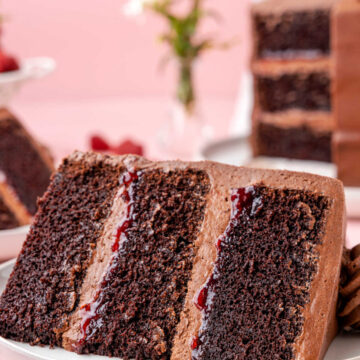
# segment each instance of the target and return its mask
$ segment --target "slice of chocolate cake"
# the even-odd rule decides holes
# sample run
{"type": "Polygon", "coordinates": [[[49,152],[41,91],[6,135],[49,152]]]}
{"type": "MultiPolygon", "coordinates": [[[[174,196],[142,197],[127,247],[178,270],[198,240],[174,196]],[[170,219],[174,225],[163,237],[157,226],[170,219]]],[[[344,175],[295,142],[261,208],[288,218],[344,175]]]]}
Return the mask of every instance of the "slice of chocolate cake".
{"type": "MultiPolygon", "coordinates": [[[[50,176],[53,169],[52,160],[46,149],[37,143],[25,129],[19,121],[6,109],[0,109],[0,198],[7,210],[0,210],[0,219],[6,217],[6,213],[11,212],[16,221],[11,226],[23,225],[29,223],[37,208],[36,204],[37,200],[45,191],[49,183],[50,176]]],[[[10,226],[8,222],[4,223],[0,221],[0,229],[8,228],[10,226]]]]}
{"type": "Polygon", "coordinates": [[[342,184],[335,180],[307,174],[233,167],[210,162],[151,162],[136,156],[109,157],[96,154],[74,153],[62,163],[40,203],[38,212],[6,288],[0,299],[0,335],[18,341],[61,346],[70,351],[120,357],[124,359],[213,359],[321,359],[336,332],[336,305],[344,236],[344,198],[342,184]]]}

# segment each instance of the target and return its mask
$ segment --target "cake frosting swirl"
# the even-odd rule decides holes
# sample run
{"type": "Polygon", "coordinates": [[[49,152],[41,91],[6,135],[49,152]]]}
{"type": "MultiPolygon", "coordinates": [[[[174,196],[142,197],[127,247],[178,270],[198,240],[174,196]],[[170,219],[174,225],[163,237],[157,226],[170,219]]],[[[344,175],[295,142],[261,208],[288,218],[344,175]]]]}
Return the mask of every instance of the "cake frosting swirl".
{"type": "Polygon", "coordinates": [[[353,248],[344,252],[342,275],[340,293],[341,299],[341,307],[338,315],[341,319],[341,323],[344,329],[348,331],[356,330],[360,330],[360,245],[358,245],[353,248]]]}

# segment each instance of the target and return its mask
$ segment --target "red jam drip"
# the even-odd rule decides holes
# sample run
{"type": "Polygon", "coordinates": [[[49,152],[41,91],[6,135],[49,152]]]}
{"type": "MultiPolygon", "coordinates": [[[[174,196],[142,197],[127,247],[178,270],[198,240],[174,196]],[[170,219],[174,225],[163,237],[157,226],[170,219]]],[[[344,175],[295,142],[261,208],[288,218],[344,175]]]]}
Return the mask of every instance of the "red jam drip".
{"type": "MultiPolygon", "coordinates": [[[[222,245],[230,236],[234,228],[238,223],[240,216],[244,215],[251,216],[255,215],[262,207],[262,201],[261,197],[257,198],[255,196],[255,190],[253,186],[251,186],[244,188],[234,189],[231,194],[231,198],[232,208],[230,221],[225,231],[216,241],[217,256],[219,259],[222,249],[222,245]]],[[[203,313],[203,318],[209,311],[211,307],[213,298],[215,294],[213,290],[214,286],[218,280],[218,271],[215,263],[214,271],[200,290],[194,300],[194,305],[203,313]]],[[[201,344],[201,340],[199,336],[195,336],[191,342],[192,356],[192,360],[197,358],[198,349],[201,344]],[[195,341],[196,346],[193,346],[195,341]]]]}
{"type": "Polygon", "coordinates": [[[216,280],[214,276],[214,274],[213,273],[207,281],[205,285],[199,292],[197,297],[195,301],[195,306],[201,311],[207,311],[209,306],[208,302],[208,298],[209,292],[213,286],[216,282],[216,280]]]}
{"type": "Polygon", "coordinates": [[[190,344],[191,349],[194,350],[198,349],[200,345],[200,340],[198,336],[194,336],[192,339],[192,340],[190,344]]]}
{"type": "Polygon", "coordinates": [[[236,218],[241,214],[243,210],[245,210],[249,213],[252,209],[252,207],[254,199],[254,188],[252,187],[248,187],[246,188],[241,188],[233,191],[232,196],[231,194],[232,208],[232,218],[236,218]]]}
{"type": "Polygon", "coordinates": [[[126,172],[122,177],[120,181],[120,185],[124,186],[124,189],[121,195],[125,200],[128,204],[126,212],[126,217],[119,226],[117,230],[114,243],[112,247],[112,252],[117,252],[120,246],[120,242],[122,235],[126,233],[127,229],[132,226],[133,220],[133,208],[132,204],[130,200],[129,188],[132,183],[138,179],[138,174],[135,172],[126,172]]]}
{"type": "MultiPolygon", "coordinates": [[[[121,195],[127,204],[126,214],[124,219],[122,220],[117,229],[115,235],[115,240],[112,246],[112,252],[117,253],[120,247],[121,240],[125,238],[126,239],[127,230],[131,227],[133,222],[135,219],[133,211],[134,208],[132,200],[132,196],[130,186],[139,178],[139,173],[127,171],[120,179],[120,186],[124,187],[121,195]]],[[[91,334],[89,334],[89,325],[100,318],[98,310],[103,301],[103,293],[99,290],[98,290],[92,303],[84,304],[81,309],[83,317],[81,325],[82,337],[78,345],[83,345],[91,334]]],[[[114,254],[110,263],[111,264],[106,275],[100,284],[99,288],[102,289],[109,284],[109,276],[115,271],[115,265],[114,260],[117,254],[114,254]]],[[[95,326],[94,332],[96,330],[95,326]]]]}

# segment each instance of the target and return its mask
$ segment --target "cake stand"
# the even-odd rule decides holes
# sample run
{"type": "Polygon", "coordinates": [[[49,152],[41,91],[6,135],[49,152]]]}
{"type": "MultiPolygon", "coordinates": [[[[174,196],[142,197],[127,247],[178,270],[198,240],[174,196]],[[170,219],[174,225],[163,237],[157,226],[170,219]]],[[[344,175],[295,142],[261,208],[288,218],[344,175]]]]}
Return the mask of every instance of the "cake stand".
{"type": "Polygon", "coordinates": [[[0,107],[8,105],[10,101],[23,85],[27,82],[31,80],[43,78],[51,73],[55,70],[56,66],[55,60],[51,58],[45,57],[35,57],[26,59],[20,62],[20,69],[15,71],[0,73],[0,107]]]}

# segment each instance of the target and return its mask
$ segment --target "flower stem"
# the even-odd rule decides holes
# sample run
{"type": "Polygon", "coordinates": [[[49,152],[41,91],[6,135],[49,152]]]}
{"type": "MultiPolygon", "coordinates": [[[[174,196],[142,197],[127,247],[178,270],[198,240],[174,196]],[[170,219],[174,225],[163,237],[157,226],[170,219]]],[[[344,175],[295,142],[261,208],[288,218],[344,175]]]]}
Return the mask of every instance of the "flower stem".
{"type": "Polygon", "coordinates": [[[194,108],[195,98],[195,94],[193,82],[193,65],[192,61],[189,62],[183,61],[180,62],[178,89],[177,90],[177,97],[181,104],[183,104],[188,114],[191,114],[194,108]]]}

